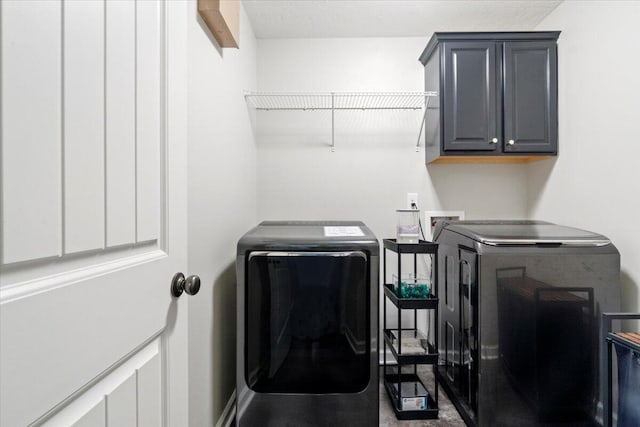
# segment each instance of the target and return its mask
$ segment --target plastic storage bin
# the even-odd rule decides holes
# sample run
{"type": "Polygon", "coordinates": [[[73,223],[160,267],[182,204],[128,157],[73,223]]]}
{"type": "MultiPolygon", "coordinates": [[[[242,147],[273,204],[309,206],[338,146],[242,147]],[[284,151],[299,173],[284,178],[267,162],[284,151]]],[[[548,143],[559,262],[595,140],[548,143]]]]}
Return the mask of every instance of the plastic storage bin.
{"type": "Polygon", "coordinates": [[[397,211],[397,232],[396,239],[397,243],[419,243],[419,221],[420,211],[416,209],[402,209],[397,211]]]}

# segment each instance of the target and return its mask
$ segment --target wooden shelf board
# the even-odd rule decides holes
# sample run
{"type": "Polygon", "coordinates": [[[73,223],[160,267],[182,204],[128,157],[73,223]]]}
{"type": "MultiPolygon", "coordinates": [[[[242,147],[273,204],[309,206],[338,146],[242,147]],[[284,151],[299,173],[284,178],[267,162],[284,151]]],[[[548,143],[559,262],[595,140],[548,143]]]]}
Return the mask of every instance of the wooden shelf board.
{"type": "Polygon", "coordinates": [[[455,155],[451,156],[442,156],[427,163],[430,164],[446,164],[485,163],[489,164],[494,163],[526,163],[543,160],[552,157],[548,155],[532,156],[534,155],[504,155],[496,156],[498,155],[476,156],[455,155]]]}
{"type": "Polygon", "coordinates": [[[239,24],[240,0],[198,0],[198,12],[204,21],[221,48],[239,48],[239,24]]]}

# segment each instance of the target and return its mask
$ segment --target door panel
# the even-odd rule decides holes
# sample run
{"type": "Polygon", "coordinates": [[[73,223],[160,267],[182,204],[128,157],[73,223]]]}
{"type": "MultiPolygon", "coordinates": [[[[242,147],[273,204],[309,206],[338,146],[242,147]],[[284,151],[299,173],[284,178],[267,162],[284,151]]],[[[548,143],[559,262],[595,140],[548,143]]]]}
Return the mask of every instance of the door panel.
{"type": "Polygon", "coordinates": [[[104,224],[105,213],[104,182],[104,55],[102,49],[104,45],[104,5],[98,2],[75,2],[71,4],[65,0],[63,36],[64,54],[63,115],[64,119],[63,134],[64,146],[62,150],[64,169],[64,215],[64,243],[63,252],[68,254],[105,248],[104,224]]]}
{"type": "Polygon", "coordinates": [[[499,131],[500,127],[497,103],[496,46],[494,42],[479,42],[445,42],[444,47],[443,73],[444,79],[444,115],[446,119],[444,123],[444,151],[450,150],[495,151],[498,145],[492,142],[493,138],[500,138],[499,131]]]}
{"type": "Polygon", "coordinates": [[[469,405],[474,411],[477,407],[478,365],[480,361],[478,349],[478,300],[477,277],[477,254],[468,250],[460,248],[460,328],[459,332],[461,345],[460,350],[460,358],[461,374],[459,380],[461,392],[469,405]]]}
{"type": "Polygon", "coordinates": [[[60,1],[43,1],[29,2],[2,2],[2,12],[0,16],[0,39],[2,54],[1,112],[2,116],[0,130],[2,138],[2,196],[5,201],[2,212],[2,263],[13,263],[60,255],[62,248],[61,211],[61,108],[61,20],[62,10],[60,1]],[[37,31],[24,31],[36,27],[37,31]]]}
{"type": "Polygon", "coordinates": [[[67,406],[53,416],[44,424],[49,427],[88,426],[119,426],[118,422],[123,418],[130,420],[132,411],[138,426],[162,426],[161,379],[162,374],[161,365],[161,340],[157,338],[99,381],[90,385],[75,399],[67,406]],[[133,394],[131,389],[133,384],[133,394]]]}
{"type": "Polygon", "coordinates": [[[455,253],[447,252],[441,246],[439,254],[439,259],[442,265],[439,269],[440,281],[444,289],[444,293],[440,300],[440,317],[441,331],[440,350],[444,357],[446,374],[451,381],[456,381],[458,375],[456,371],[459,367],[460,351],[460,341],[458,332],[460,320],[459,319],[459,266],[457,261],[458,257],[455,253]]]}
{"type": "Polygon", "coordinates": [[[136,162],[136,79],[136,53],[135,2],[106,1],[106,18],[106,83],[105,88],[106,106],[106,242],[108,247],[134,243],[136,235],[136,162]]]}
{"type": "Polygon", "coordinates": [[[135,375],[131,375],[112,392],[106,396],[106,421],[107,427],[113,426],[126,427],[136,427],[137,420],[136,413],[136,379],[135,375]]]}
{"type": "Polygon", "coordinates": [[[108,425],[186,426],[186,299],[171,298],[170,285],[172,275],[186,266],[186,183],[183,172],[186,164],[186,2],[108,2],[4,1],[0,3],[1,40],[2,206],[2,246],[0,294],[0,425],[94,425],[94,419],[106,420],[108,425]]]}
{"type": "Polygon", "coordinates": [[[89,278],[40,293],[27,295],[18,299],[3,299],[0,314],[2,345],[2,358],[0,362],[2,381],[2,424],[11,425],[19,426],[28,424],[107,370],[123,361],[143,343],[163,331],[170,299],[167,280],[140,280],[140,278],[158,276],[153,272],[167,260],[166,253],[158,252],[144,264],[93,278],[89,278]],[[168,292],[157,292],[159,286],[168,292]]]}
{"type": "Polygon", "coordinates": [[[161,9],[157,2],[140,1],[136,3],[136,114],[136,242],[156,240],[159,236],[160,218],[159,208],[160,204],[160,145],[156,142],[160,140],[161,98],[161,36],[160,15],[161,9]]]}
{"type": "Polygon", "coordinates": [[[106,427],[106,405],[104,401],[102,401],[97,404],[88,412],[81,417],[81,418],[71,425],[73,427],[106,427]]]}
{"type": "Polygon", "coordinates": [[[162,405],[162,376],[160,355],[158,352],[145,364],[141,367],[136,369],[137,393],[137,401],[138,427],[155,427],[162,425],[162,415],[161,411],[162,405]]]}
{"type": "Polygon", "coordinates": [[[557,152],[557,51],[555,42],[528,42],[508,42],[504,44],[504,112],[505,152],[540,152],[553,153],[557,152]],[[507,144],[508,140],[514,140],[514,145],[507,144]]]}

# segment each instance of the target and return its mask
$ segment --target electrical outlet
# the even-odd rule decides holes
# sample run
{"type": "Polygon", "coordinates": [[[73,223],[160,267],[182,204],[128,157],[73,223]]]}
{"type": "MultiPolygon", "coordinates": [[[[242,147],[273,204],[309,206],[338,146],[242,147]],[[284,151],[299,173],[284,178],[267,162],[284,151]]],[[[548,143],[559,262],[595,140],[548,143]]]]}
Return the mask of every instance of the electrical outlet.
{"type": "Polygon", "coordinates": [[[407,208],[412,209],[414,204],[416,205],[414,206],[418,206],[418,193],[407,193],[407,208]]]}

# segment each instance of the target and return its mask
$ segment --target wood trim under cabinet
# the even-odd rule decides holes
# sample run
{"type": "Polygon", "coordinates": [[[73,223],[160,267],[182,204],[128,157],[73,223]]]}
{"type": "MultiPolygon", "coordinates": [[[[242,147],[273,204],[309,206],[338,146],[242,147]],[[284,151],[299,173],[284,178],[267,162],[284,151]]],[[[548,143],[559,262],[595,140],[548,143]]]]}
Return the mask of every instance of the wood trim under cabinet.
{"type": "Polygon", "coordinates": [[[240,0],[198,0],[197,5],[199,14],[204,21],[221,48],[239,48],[239,29],[240,21],[239,17],[240,7],[240,0]]]}
{"type": "Polygon", "coordinates": [[[447,156],[445,157],[440,157],[429,162],[426,164],[454,164],[473,163],[477,164],[504,163],[528,163],[543,160],[553,156],[447,156]]]}

